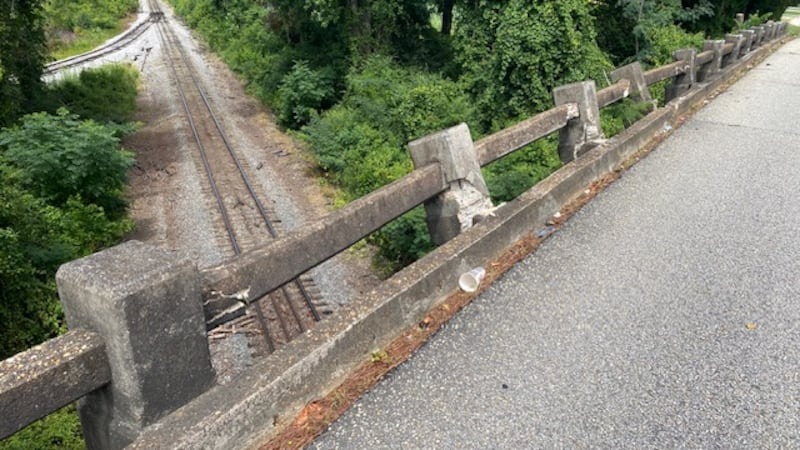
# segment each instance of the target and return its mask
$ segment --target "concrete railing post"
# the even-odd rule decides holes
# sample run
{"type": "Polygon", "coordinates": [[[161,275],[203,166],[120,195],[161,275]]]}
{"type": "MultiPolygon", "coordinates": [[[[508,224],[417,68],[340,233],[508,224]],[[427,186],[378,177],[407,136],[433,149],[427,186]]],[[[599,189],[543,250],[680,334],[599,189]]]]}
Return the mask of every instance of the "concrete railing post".
{"type": "Polygon", "coordinates": [[[55,276],[69,327],[87,329],[100,335],[104,341],[111,372],[111,383],[83,398],[78,407],[88,449],[120,449],[131,443],[143,428],[196,397],[214,384],[214,374],[209,355],[202,304],[199,272],[194,263],[137,241],[131,241],[63,265],[55,276]]]}
{"type": "Polygon", "coordinates": [[[731,52],[723,57],[722,63],[722,67],[725,67],[737,61],[739,58],[743,41],[744,41],[744,36],[740,34],[725,34],[725,43],[733,43],[733,48],[731,52]]]}
{"type": "Polygon", "coordinates": [[[696,57],[697,51],[693,48],[675,50],[672,57],[677,61],[682,61],[686,64],[686,68],[685,72],[674,77],[672,84],[667,87],[665,95],[667,101],[671,100],[681,95],[690,89],[695,82],[696,72],[696,57]]]}
{"type": "Polygon", "coordinates": [[[762,46],[765,40],[764,38],[766,30],[766,28],[762,25],[755,27],[756,35],[756,46],[762,46]]]}
{"type": "Polygon", "coordinates": [[[641,102],[653,102],[649,89],[645,79],[643,71],[639,62],[635,62],[613,70],[610,75],[612,82],[616,83],[624,78],[630,81],[630,96],[633,100],[641,102]]]}
{"type": "Polygon", "coordinates": [[[765,25],[765,41],[769,41],[773,40],[774,36],[775,28],[776,30],[775,23],[771,20],[769,20],[765,25]]]}
{"type": "Polygon", "coordinates": [[[743,13],[737,13],[735,17],[735,20],[737,24],[739,27],[743,26],[745,18],[745,14],[743,13]]]}
{"type": "Polygon", "coordinates": [[[565,127],[560,130],[559,145],[559,157],[563,163],[568,163],[600,143],[604,139],[600,123],[600,116],[595,82],[591,80],[558,87],[554,89],[553,94],[555,105],[558,106],[569,103],[574,103],[578,105],[579,117],[570,119],[565,127]]]}
{"type": "Polygon", "coordinates": [[[708,81],[717,75],[720,71],[722,59],[722,52],[725,42],[722,40],[705,40],[703,50],[706,51],[714,51],[714,57],[712,61],[699,67],[697,78],[698,81],[708,81]]]}
{"type": "Polygon", "coordinates": [[[410,142],[408,145],[414,165],[418,168],[434,163],[441,164],[445,179],[449,186],[448,190],[425,203],[427,223],[433,242],[438,245],[445,243],[473,225],[473,218],[485,212],[493,207],[486,184],[483,178],[468,126],[464,123],[410,142]]]}
{"type": "Polygon", "coordinates": [[[751,51],[753,47],[753,43],[755,36],[755,32],[752,30],[742,30],[741,33],[744,36],[745,40],[741,50],[740,56],[743,56],[751,51]]]}

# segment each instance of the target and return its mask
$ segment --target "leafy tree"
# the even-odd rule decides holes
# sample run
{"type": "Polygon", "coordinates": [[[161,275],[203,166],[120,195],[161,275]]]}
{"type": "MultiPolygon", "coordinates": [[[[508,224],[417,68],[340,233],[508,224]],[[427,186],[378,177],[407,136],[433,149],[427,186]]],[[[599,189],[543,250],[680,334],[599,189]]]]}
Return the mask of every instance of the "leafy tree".
{"type": "MultiPolygon", "coordinates": [[[[779,20],[788,7],[798,3],[794,0],[703,0],[711,4],[714,11],[714,15],[706,15],[698,20],[687,24],[687,29],[706,33],[710,36],[720,37],[736,27],[735,19],[736,13],[743,13],[747,16],[751,16],[768,14],[774,20],[779,20]]],[[[700,0],[683,0],[684,7],[695,7],[700,0]]]]}
{"type": "Polygon", "coordinates": [[[293,128],[297,128],[308,123],[323,107],[333,96],[332,81],[327,79],[321,72],[311,69],[306,61],[297,61],[290,72],[283,77],[279,87],[275,103],[278,117],[282,124],[293,128]]]}
{"type": "Polygon", "coordinates": [[[588,2],[581,0],[542,1],[526,0],[511,0],[495,1],[479,0],[470,3],[463,8],[461,20],[455,34],[456,55],[462,71],[462,80],[478,109],[483,130],[498,129],[516,119],[534,114],[552,106],[552,89],[559,85],[586,79],[602,79],[602,71],[611,65],[595,44],[595,29],[588,2]]]}
{"type": "Polygon", "coordinates": [[[64,187],[66,198],[54,195],[53,191],[61,188],[43,185],[47,182],[61,184],[63,178],[79,184],[85,178],[92,179],[93,188],[107,195],[119,194],[119,181],[113,177],[101,179],[110,185],[104,187],[98,177],[82,177],[88,159],[97,159],[88,164],[100,171],[119,171],[102,159],[123,159],[123,166],[127,167],[130,157],[119,150],[119,141],[107,138],[114,130],[97,130],[104,127],[91,121],[83,122],[89,132],[64,111],[59,117],[38,113],[23,117],[21,126],[0,131],[0,360],[61,332],[61,305],[56,297],[54,275],[58,265],[116,243],[132,226],[130,219],[112,219],[102,207],[88,202],[68,183],[64,187]],[[87,152],[81,146],[86,139],[93,151],[87,152]],[[40,128],[35,142],[29,131],[40,128]],[[101,142],[111,148],[97,148],[101,142]],[[46,160],[37,165],[36,158],[46,160]],[[33,184],[30,176],[38,178],[33,184]],[[26,154],[29,144],[31,152],[26,154]]]}
{"type": "Polygon", "coordinates": [[[671,28],[672,37],[680,32],[679,24],[688,27],[704,18],[714,16],[714,8],[710,0],[697,0],[689,6],[683,5],[680,0],[604,0],[595,4],[595,15],[603,26],[599,28],[598,44],[607,51],[617,65],[636,59],[647,63],[657,59],[653,54],[656,47],[665,45],[661,42],[657,42],[658,37],[663,34],[663,28],[671,28]]]}
{"type": "Polygon", "coordinates": [[[30,111],[29,107],[39,102],[44,86],[41,80],[46,53],[46,44],[41,11],[42,5],[40,0],[2,0],[0,11],[0,126],[9,125],[21,114],[30,111]]]}
{"type": "Polygon", "coordinates": [[[119,140],[115,129],[90,120],[82,121],[64,109],[60,109],[57,115],[53,116],[43,113],[35,113],[24,117],[20,125],[0,133],[0,147],[6,148],[4,157],[12,169],[12,173],[22,185],[55,206],[64,206],[70,198],[78,196],[87,202],[96,204],[111,214],[119,214],[124,210],[125,204],[122,198],[122,191],[126,182],[127,169],[133,164],[132,154],[119,149],[119,140]]]}

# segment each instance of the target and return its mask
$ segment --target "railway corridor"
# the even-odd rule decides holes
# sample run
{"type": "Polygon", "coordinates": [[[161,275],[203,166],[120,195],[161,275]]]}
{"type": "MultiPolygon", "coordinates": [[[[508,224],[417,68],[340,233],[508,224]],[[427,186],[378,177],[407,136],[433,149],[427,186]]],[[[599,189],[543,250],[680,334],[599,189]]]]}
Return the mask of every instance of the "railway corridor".
{"type": "MultiPolygon", "coordinates": [[[[136,164],[130,175],[129,199],[136,229],[130,238],[155,244],[196,261],[200,267],[213,266],[267,241],[327,212],[326,198],[315,190],[308,163],[299,153],[293,141],[277,128],[272,117],[254,100],[245,95],[242,85],[229,70],[197,41],[166,4],[156,0],[141,0],[139,17],[127,32],[92,52],[52,64],[50,78],[111,62],[129,62],[140,70],[142,81],[139,103],[140,130],[124,142],[124,146],[136,153],[136,164]]],[[[376,281],[365,275],[366,263],[352,264],[339,258],[315,269],[260,300],[228,310],[209,323],[209,342],[220,383],[225,383],[257,359],[296,337],[376,281]]]]}

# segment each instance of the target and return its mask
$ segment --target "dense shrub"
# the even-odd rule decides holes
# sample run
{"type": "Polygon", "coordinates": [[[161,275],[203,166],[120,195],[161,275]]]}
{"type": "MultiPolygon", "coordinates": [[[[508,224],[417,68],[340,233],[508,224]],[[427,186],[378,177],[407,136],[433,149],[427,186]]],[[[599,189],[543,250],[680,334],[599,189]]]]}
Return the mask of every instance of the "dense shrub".
{"type": "Polygon", "coordinates": [[[32,106],[38,103],[44,91],[44,85],[41,80],[43,65],[46,59],[46,45],[41,4],[42,0],[28,0],[26,1],[4,1],[0,10],[0,127],[12,124],[20,115],[33,111],[32,106]]]}
{"type": "Polygon", "coordinates": [[[62,108],[56,116],[43,113],[34,113],[23,118],[21,125],[0,132],[0,148],[4,149],[3,158],[9,165],[12,174],[24,188],[28,189],[52,205],[60,207],[66,205],[70,198],[80,197],[87,202],[98,205],[111,214],[120,214],[126,205],[122,198],[122,191],[126,182],[127,170],[133,163],[133,154],[120,150],[117,130],[90,120],[83,121],[62,108]]]}
{"type": "Polygon", "coordinates": [[[509,123],[552,107],[552,89],[559,85],[587,79],[601,80],[603,71],[611,68],[610,62],[599,50],[595,42],[595,30],[588,3],[584,0],[573,0],[546,2],[527,0],[505,0],[501,1],[477,1],[464,8],[462,21],[458,24],[455,34],[456,58],[461,66],[463,83],[477,106],[482,129],[486,131],[500,129],[509,123]]]}
{"type": "Polygon", "coordinates": [[[562,165],[557,153],[558,141],[557,136],[551,136],[545,139],[540,140],[501,159],[487,166],[483,172],[493,201],[497,203],[511,200],[541,180],[545,178],[562,165]]]}
{"type": "Polygon", "coordinates": [[[353,71],[347,78],[347,91],[341,103],[314,120],[303,131],[304,138],[308,141],[322,168],[332,180],[343,188],[348,198],[357,198],[408,173],[412,166],[405,147],[408,141],[471,119],[472,111],[468,100],[456,84],[437,75],[401,67],[387,57],[375,56],[367,60],[362,68],[353,71]]]}
{"type": "Polygon", "coordinates": [[[53,275],[60,264],[117,242],[133,225],[128,219],[118,218],[121,211],[117,210],[112,215],[100,205],[91,201],[96,199],[111,205],[122,205],[121,193],[125,172],[131,161],[130,155],[120,150],[118,140],[111,137],[112,130],[90,121],[81,122],[64,111],[59,117],[38,113],[24,117],[22,126],[0,131],[0,247],[0,328],[0,359],[55,335],[61,330],[60,304],[56,297],[53,275]]]}
{"type": "Polygon", "coordinates": [[[47,449],[70,450],[83,450],[85,447],[81,432],[80,425],[75,407],[71,405],[60,410],[34,423],[6,440],[0,441],[0,450],[43,450],[47,449]]]}
{"type": "Polygon", "coordinates": [[[53,113],[59,108],[63,107],[84,119],[90,119],[101,122],[111,121],[121,123],[129,122],[136,109],[137,86],[139,77],[138,71],[132,66],[125,64],[111,64],[84,70],[77,76],[68,76],[48,86],[48,94],[45,103],[40,106],[41,109],[53,113]]]}
{"type": "Polygon", "coordinates": [[[297,128],[310,122],[312,118],[316,116],[326,103],[326,99],[330,99],[333,95],[332,80],[328,80],[318,71],[310,69],[306,61],[297,61],[291,71],[284,76],[279,86],[275,102],[276,114],[283,125],[293,128],[297,128]]]}

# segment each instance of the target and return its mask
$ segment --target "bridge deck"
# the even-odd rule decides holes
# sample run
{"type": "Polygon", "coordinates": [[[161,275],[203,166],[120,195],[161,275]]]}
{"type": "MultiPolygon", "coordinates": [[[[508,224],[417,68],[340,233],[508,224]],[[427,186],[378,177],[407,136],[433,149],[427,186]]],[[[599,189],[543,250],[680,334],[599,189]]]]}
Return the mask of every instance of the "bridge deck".
{"type": "Polygon", "coordinates": [[[670,448],[685,446],[696,448],[789,447],[800,445],[800,148],[800,39],[789,43],[692,118],[657,149],[583,209],[533,255],[513,269],[457,317],[421,351],[365,397],[313,445],[317,448],[670,448]]]}

